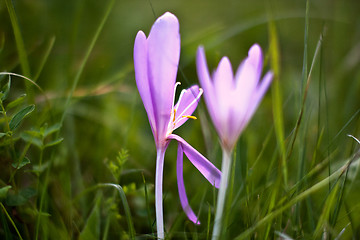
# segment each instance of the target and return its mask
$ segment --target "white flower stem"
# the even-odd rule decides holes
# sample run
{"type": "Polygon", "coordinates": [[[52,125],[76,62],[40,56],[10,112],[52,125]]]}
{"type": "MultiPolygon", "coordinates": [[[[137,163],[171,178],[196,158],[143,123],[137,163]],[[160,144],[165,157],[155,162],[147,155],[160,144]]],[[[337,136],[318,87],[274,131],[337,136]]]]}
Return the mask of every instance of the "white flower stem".
{"type": "Polygon", "coordinates": [[[222,226],[222,221],[227,190],[230,173],[230,168],[232,160],[232,152],[231,150],[227,150],[223,148],[222,164],[222,168],[221,169],[222,173],[218,195],[215,219],[213,231],[212,240],[216,240],[220,238],[221,234],[222,226]]]}
{"type": "Polygon", "coordinates": [[[158,239],[164,239],[164,230],[163,211],[163,204],[162,195],[163,189],[162,191],[163,185],[163,170],[164,162],[165,148],[158,148],[157,151],[156,167],[155,186],[155,207],[156,215],[157,235],[158,239]]]}

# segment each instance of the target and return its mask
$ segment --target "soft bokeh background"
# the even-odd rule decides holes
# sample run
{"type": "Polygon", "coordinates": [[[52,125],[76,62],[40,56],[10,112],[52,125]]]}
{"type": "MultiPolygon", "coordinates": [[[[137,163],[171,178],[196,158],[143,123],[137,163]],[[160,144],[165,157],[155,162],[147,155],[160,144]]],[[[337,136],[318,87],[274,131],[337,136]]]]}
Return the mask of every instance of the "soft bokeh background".
{"type": "MultiPolygon", "coordinates": [[[[1,156],[1,188],[10,183],[14,196],[22,189],[33,188],[37,192],[21,205],[11,206],[8,200],[2,200],[24,239],[34,239],[36,229],[35,222],[38,218],[40,199],[44,195],[40,232],[41,239],[87,238],[92,232],[95,238],[128,238],[128,229],[120,199],[113,189],[92,189],[99,183],[116,183],[123,187],[129,204],[137,237],[150,237],[155,220],[153,187],[155,171],[155,146],[145,111],[135,85],[132,54],[136,31],[143,30],[147,35],[155,19],[168,10],[179,18],[182,46],[178,81],[182,82],[181,89],[198,83],[195,65],[195,55],[198,45],[204,45],[210,69],[214,69],[222,56],[229,56],[235,70],[253,43],[259,43],[265,54],[265,70],[270,69],[269,47],[270,38],[269,21],[274,21],[278,36],[280,66],[279,85],[281,90],[285,141],[288,157],[288,185],[277,185],[277,175],[281,172],[279,164],[280,153],[274,128],[273,102],[274,88],[268,92],[253,119],[241,137],[237,149],[234,184],[234,200],[228,226],[229,238],[237,236],[266,215],[274,185],[279,192],[275,199],[289,198],[290,189],[319,163],[323,163],[321,169],[301,184],[295,195],[309,188],[343,165],[358,149],[357,143],[345,134],[359,136],[360,82],[360,2],[356,0],[340,1],[310,1],[309,10],[308,34],[305,39],[306,1],[291,1],[271,0],[267,1],[233,0],[216,1],[134,0],[130,1],[116,1],[80,77],[59,134],[64,141],[41,152],[33,143],[25,153],[31,163],[17,171],[13,184],[7,181],[14,170],[9,166],[9,150],[2,143],[1,156]],[[292,151],[291,144],[302,103],[304,84],[304,49],[307,50],[307,72],[309,72],[320,36],[323,35],[319,54],[315,60],[298,135],[292,151]],[[43,168],[38,175],[31,171],[37,168],[41,157],[43,168]],[[119,171],[119,163],[116,159],[126,160],[119,171]],[[97,226],[96,231],[86,226],[97,226]]],[[[36,109],[24,121],[14,136],[20,137],[24,131],[58,123],[64,111],[65,102],[91,42],[110,1],[12,0],[22,35],[30,69],[30,74],[23,73],[8,11],[4,0],[0,4],[0,70],[25,75],[34,80],[45,92],[32,88],[36,109]],[[43,63],[47,50],[50,54],[43,63]]],[[[337,196],[343,196],[337,205],[326,204],[332,184],[316,192],[283,213],[281,218],[270,222],[270,238],[275,238],[278,231],[294,238],[311,237],[324,211],[323,206],[340,206],[340,215],[328,232],[334,239],[343,228],[346,238],[360,235],[359,202],[359,174],[355,164],[337,196]]],[[[165,159],[164,184],[164,209],[166,229],[174,237],[195,236],[201,239],[206,238],[208,213],[214,211],[213,189],[189,162],[185,160],[184,171],[186,188],[193,210],[200,213],[201,226],[197,227],[188,221],[183,213],[178,199],[175,167],[176,145],[171,143],[165,159]]],[[[202,102],[195,113],[199,120],[189,121],[176,132],[211,160],[220,168],[221,153],[216,134],[208,117],[205,106],[202,102]]],[[[27,91],[23,79],[13,77],[9,98],[14,99],[27,91]]],[[[0,236],[17,236],[3,212],[0,236]]],[[[24,138],[19,138],[14,147],[21,152],[27,145],[24,138]]],[[[267,234],[264,226],[252,237],[262,239],[267,234]]],[[[2,77],[3,86],[8,77],[2,77]]],[[[332,211],[327,219],[331,222],[332,211]]]]}

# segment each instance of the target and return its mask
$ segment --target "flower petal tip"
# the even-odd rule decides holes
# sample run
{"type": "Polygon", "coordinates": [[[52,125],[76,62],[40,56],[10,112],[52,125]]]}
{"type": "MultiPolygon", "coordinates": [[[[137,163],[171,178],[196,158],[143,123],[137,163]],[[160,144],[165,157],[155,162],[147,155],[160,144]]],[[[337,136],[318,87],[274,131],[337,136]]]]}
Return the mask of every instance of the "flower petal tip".
{"type": "Polygon", "coordinates": [[[173,14],[169,12],[166,12],[156,20],[155,24],[160,23],[158,22],[165,21],[170,23],[172,22],[178,25],[179,25],[179,23],[177,17],[173,14]]]}

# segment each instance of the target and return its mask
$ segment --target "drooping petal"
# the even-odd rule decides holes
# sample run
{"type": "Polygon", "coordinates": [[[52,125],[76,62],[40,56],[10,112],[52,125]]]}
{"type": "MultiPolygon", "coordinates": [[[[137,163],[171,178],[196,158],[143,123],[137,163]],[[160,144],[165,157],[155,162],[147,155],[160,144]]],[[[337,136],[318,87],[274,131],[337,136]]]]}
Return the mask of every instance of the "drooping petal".
{"type": "Polygon", "coordinates": [[[173,96],[174,86],[176,78],[180,54],[180,44],[179,23],[176,17],[172,13],[167,12],[157,19],[151,29],[148,39],[148,69],[150,88],[154,110],[155,119],[159,138],[165,137],[166,135],[168,124],[170,118],[173,96]]]}
{"type": "Polygon", "coordinates": [[[137,87],[147,113],[152,130],[156,132],[155,125],[155,121],[154,117],[153,106],[149,84],[148,72],[147,61],[147,40],[145,34],[141,31],[139,31],[135,39],[134,48],[134,62],[135,76],[137,87]]]}
{"type": "Polygon", "coordinates": [[[173,107],[178,110],[176,112],[175,119],[179,118],[180,119],[175,125],[174,130],[179,127],[183,124],[189,119],[181,116],[188,116],[192,115],[196,108],[200,100],[196,98],[198,98],[200,91],[198,85],[194,85],[189,88],[185,90],[183,90],[183,94],[180,95],[181,99],[179,99],[177,104],[173,107]]]}
{"type": "Polygon", "coordinates": [[[205,178],[213,185],[217,188],[220,186],[221,172],[207,159],[183,139],[175,134],[168,135],[168,139],[173,139],[177,141],[182,144],[183,151],[192,164],[196,167],[205,178]]]}
{"type": "Polygon", "coordinates": [[[189,219],[196,224],[200,224],[197,217],[191,208],[188,202],[188,199],[186,193],[183,176],[183,151],[182,144],[178,143],[177,163],[177,179],[179,195],[181,205],[184,211],[189,219]]]}

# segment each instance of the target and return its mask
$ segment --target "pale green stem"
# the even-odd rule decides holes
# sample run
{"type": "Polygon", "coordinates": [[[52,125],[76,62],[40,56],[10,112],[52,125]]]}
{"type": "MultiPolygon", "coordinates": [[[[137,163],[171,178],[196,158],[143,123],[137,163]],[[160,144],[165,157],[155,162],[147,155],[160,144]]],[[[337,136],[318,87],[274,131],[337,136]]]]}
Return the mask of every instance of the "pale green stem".
{"type": "Polygon", "coordinates": [[[164,148],[158,148],[157,151],[156,167],[155,186],[155,207],[156,215],[157,235],[158,239],[164,239],[164,231],[163,210],[163,201],[162,197],[163,179],[163,174],[164,158],[166,147],[162,147],[164,148]]]}
{"type": "Polygon", "coordinates": [[[222,220],[223,216],[226,197],[226,193],[227,191],[230,173],[230,168],[232,160],[232,151],[224,148],[223,149],[222,166],[221,170],[222,174],[220,184],[219,193],[218,191],[217,205],[215,219],[213,231],[212,240],[216,240],[220,238],[221,234],[222,226],[222,220]]]}

